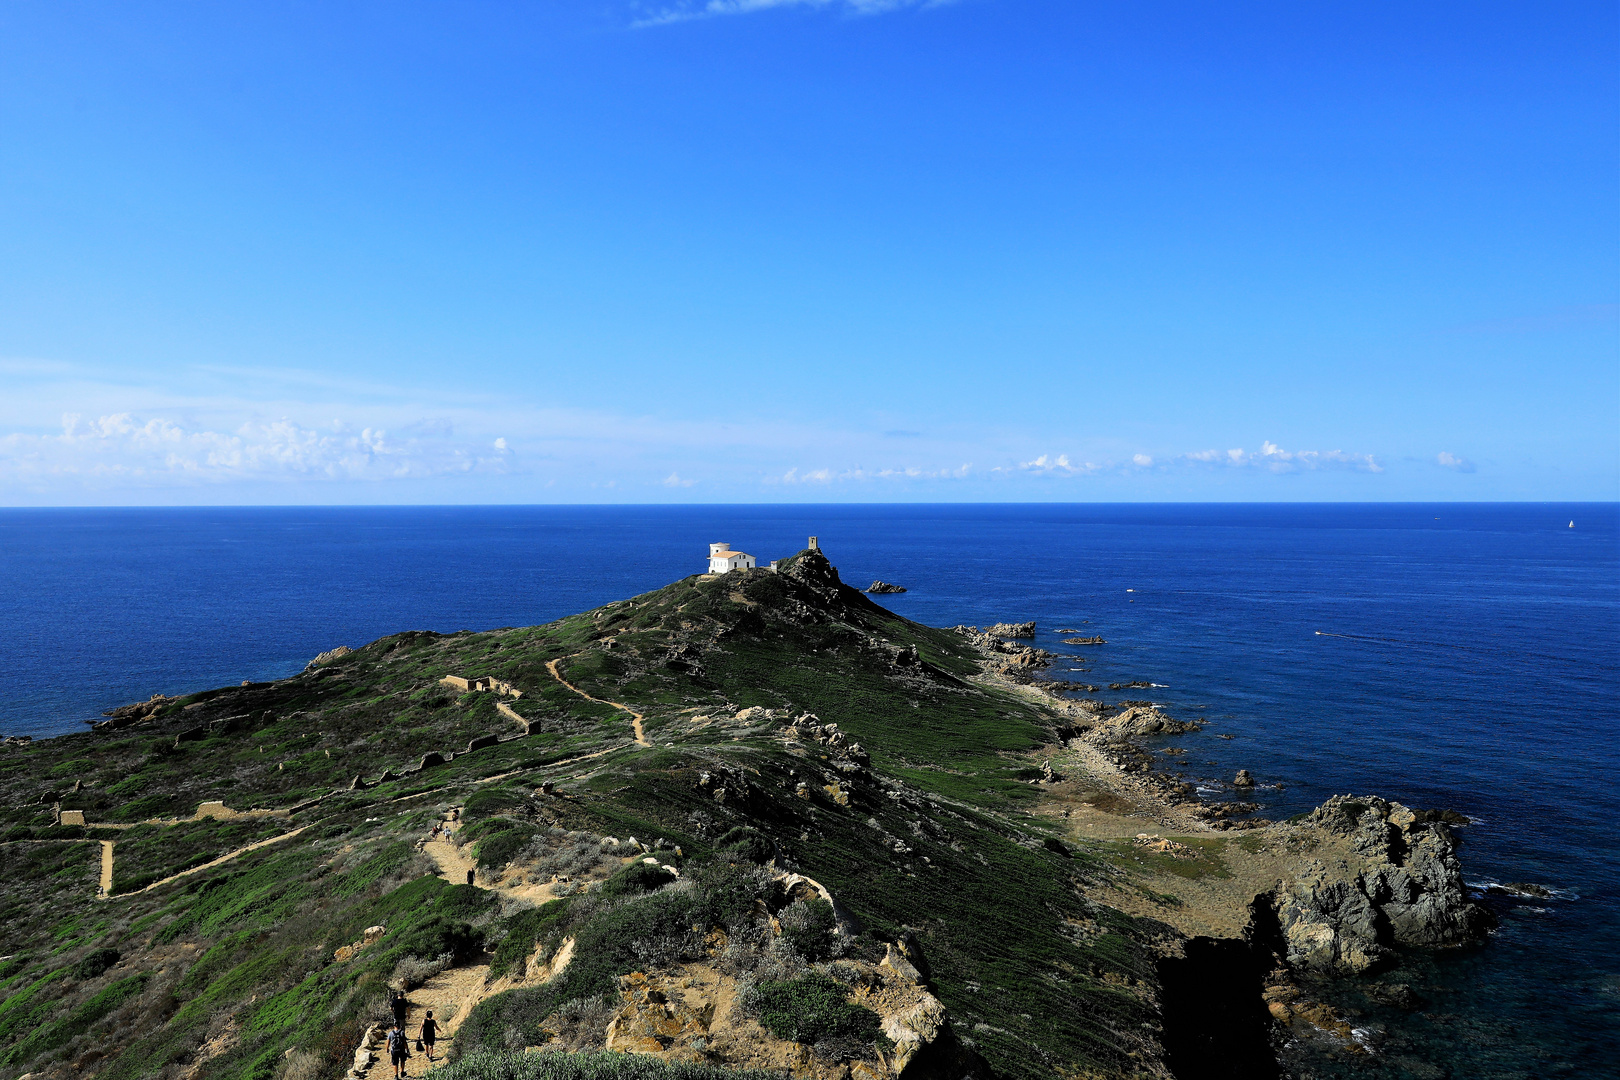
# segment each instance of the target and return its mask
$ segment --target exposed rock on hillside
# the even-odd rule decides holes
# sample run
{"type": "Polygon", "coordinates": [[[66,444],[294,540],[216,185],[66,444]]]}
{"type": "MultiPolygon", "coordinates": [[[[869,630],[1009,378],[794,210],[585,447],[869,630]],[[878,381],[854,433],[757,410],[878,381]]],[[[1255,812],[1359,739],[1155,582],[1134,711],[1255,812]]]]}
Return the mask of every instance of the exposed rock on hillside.
{"type": "Polygon", "coordinates": [[[351,654],[354,650],[347,646],[339,646],[318,655],[306,665],[306,671],[321,667],[343,657],[351,654]]]}
{"type": "Polygon", "coordinates": [[[874,580],[873,583],[864,591],[870,594],[894,594],[905,593],[907,589],[901,586],[879,580],[874,580]]]}
{"type": "Polygon", "coordinates": [[[149,700],[121,706],[102,713],[110,718],[93,726],[102,728],[117,729],[148,719],[179,699],[155,693],[149,700]]]}

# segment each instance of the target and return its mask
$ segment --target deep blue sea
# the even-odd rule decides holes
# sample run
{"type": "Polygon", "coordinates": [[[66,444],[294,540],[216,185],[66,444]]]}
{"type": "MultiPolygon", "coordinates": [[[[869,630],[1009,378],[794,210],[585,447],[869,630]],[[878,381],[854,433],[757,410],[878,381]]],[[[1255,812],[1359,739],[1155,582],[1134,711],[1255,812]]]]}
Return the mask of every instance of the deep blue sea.
{"type": "Polygon", "coordinates": [[[1350,1065],[1313,1064],[1318,1075],[1480,1078],[1620,1075],[1620,845],[1615,842],[1620,761],[1620,506],[1614,504],[1108,505],[0,510],[0,733],[45,736],[79,729],[104,709],[139,698],[293,674],[318,652],[407,629],[460,630],[540,623],[703,570],[708,542],[723,540],[764,560],[794,553],[815,533],[846,581],[863,586],[878,577],[910,588],[880,602],[931,625],[1037,619],[1047,648],[1063,626],[1103,635],[1109,644],[1084,648],[1086,683],[1149,680],[1160,687],[1128,692],[1213,721],[1205,733],[1184,738],[1183,768],[1214,780],[1248,767],[1264,785],[1265,815],[1280,819],[1342,792],[1366,793],[1470,814],[1463,854],[1471,882],[1535,881],[1557,890],[1553,900],[1504,908],[1502,927],[1483,948],[1418,962],[1404,974],[1426,1002],[1413,1016],[1364,1011],[1377,1053],[1350,1065]]]}

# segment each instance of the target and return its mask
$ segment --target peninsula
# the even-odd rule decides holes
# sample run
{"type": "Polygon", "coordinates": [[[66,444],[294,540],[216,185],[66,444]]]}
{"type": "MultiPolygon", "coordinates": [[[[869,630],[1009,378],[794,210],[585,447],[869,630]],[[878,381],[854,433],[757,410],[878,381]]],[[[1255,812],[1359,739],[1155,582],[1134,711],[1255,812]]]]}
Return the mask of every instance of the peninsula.
{"type": "Polygon", "coordinates": [[[448,634],[413,631],[323,653],[298,676],[129,705],[89,732],[0,748],[5,823],[0,838],[0,1079],[302,1080],[392,1077],[383,1042],[396,997],[412,1040],[431,1009],[439,1028],[435,1060],[414,1048],[404,1072],[443,1079],[721,1080],[744,1071],[826,1080],[1278,1076],[1277,1047],[1306,1036],[1358,1051],[1356,1032],[1312,988],[1397,965],[1404,950],[1459,947],[1479,939],[1491,917],[1467,898],[1446,815],[1345,795],[1290,823],[1261,824],[1243,802],[1208,805],[1150,766],[1147,745],[1197,726],[1145,702],[1103,702],[1041,676],[1050,655],[1024,643],[1032,624],[934,629],[897,616],[846,584],[815,546],[765,567],[728,549],[710,557],[715,571],[543,626],[448,634]]]}

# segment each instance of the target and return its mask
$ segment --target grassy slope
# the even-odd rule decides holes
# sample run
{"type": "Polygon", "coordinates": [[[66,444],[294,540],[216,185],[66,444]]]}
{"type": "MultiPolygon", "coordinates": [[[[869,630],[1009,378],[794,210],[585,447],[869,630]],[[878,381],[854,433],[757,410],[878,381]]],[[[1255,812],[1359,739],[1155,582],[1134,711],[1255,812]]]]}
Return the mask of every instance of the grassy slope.
{"type": "MultiPolygon", "coordinates": [[[[316,1051],[335,1075],[380,999],[384,979],[401,956],[479,947],[489,895],[429,878],[403,839],[474,789],[489,813],[523,813],[541,779],[558,779],[573,797],[547,802],[548,822],[617,835],[665,836],[699,860],[729,827],[750,824],[775,841],[781,862],[822,880],[878,937],[914,930],[957,1026],[1005,1076],[1132,1074],[1157,1022],[1146,927],[1081,899],[1074,883],[1099,868],[1046,850],[1020,807],[1031,799],[1026,753],[1048,739],[1046,719],[1025,702],[970,683],[976,659],[956,635],[904,621],[839,583],[819,553],[803,553],[782,575],[763,571],[688,580],[543,627],[446,636],[412,632],[380,640],[322,669],[283,681],[195,694],[130,728],[79,734],[0,754],[6,876],[0,886],[0,968],[0,1076],[79,1069],[122,1078],[173,1072],[209,1037],[234,1024],[233,1048],[204,1064],[202,1075],[269,1079],[289,1046],[316,1051]],[[233,807],[286,806],[327,794],[289,823],[312,826],[297,839],[140,896],[94,902],[99,846],[50,827],[48,794],[97,822],[189,815],[202,800],[223,799],[233,807]],[[330,795],[354,777],[402,771],[429,751],[461,750],[474,736],[519,734],[488,694],[455,695],[437,683],[443,674],[500,676],[526,691],[512,706],[545,730],[367,790],[330,795]],[[782,720],[739,725],[728,718],[752,704],[835,722],[870,753],[870,769],[837,772],[826,746],[781,739],[782,720]],[[631,748],[628,716],[565,690],[545,670],[553,659],[580,690],[642,710],[655,747],[631,748]],[[382,947],[340,966],[331,952],[374,922],[391,927],[382,947]],[[93,948],[121,952],[113,968],[84,978],[74,968],[93,948]],[[575,781],[553,763],[617,746],[575,781]],[[702,774],[721,776],[729,797],[717,803],[702,774]],[[42,1038],[39,1019],[78,1018],[42,1038]],[[824,790],[837,782],[849,795],[843,806],[824,790]],[[921,665],[896,656],[914,645],[921,665]]],[[[182,869],[272,830],[259,823],[132,830],[120,888],[182,869]]]]}

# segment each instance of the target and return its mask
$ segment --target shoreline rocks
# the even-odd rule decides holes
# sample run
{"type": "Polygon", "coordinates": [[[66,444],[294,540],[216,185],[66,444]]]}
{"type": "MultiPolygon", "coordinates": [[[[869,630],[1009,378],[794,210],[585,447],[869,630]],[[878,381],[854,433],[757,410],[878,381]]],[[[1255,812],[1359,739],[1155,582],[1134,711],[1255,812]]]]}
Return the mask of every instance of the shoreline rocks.
{"type": "Polygon", "coordinates": [[[1304,867],[1273,897],[1289,963],[1300,970],[1320,974],[1360,974],[1393,962],[1396,947],[1421,948],[1455,947],[1478,941],[1495,923],[1488,909],[1469,900],[1456,853],[1456,842],[1445,823],[1378,797],[1335,796],[1289,828],[1295,839],[1317,841],[1302,858],[1304,867]]]}
{"type": "Polygon", "coordinates": [[[864,591],[869,594],[898,594],[907,592],[907,588],[880,580],[874,580],[870,586],[864,591]]]}

